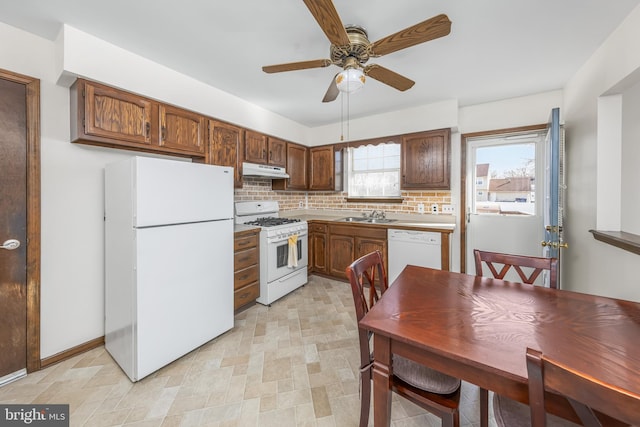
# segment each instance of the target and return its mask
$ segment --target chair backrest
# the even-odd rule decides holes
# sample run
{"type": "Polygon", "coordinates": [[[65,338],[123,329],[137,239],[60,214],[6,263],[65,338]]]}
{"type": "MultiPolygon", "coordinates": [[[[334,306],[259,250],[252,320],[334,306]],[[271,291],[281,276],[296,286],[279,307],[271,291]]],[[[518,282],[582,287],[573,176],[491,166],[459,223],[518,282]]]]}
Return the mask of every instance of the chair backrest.
{"type": "MultiPolygon", "coordinates": [[[[346,274],[350,282],[356,311],[357,320],[360,321],[374,304],[378,301],[381,296],[388,288],[388,284],[383,263],[383,259],[380,251],[375,251],[359,258],[346,268],[346,274]],[[380,289],[380,293],[378,293],[375,283],[377,282],[380,289]]],[[[368,368],[371,364],[370,332],[359,327],[359,339],[361,359],[361,369],[368,368]]]]}
{"type": "Polygon", "coordinates": [[[360,321],[373,305],[378,301],[380,297],[388,288],[388,283],[383,263],[382,254],[377,250],[359,258],[346,268],[346,275],[350,282],[356,310],[357,320],[360,321]],[[377,291],[376,282],[380,288],[380,293],[377,291]]]}
{"type": "Polygon", "coordinates": [[[517,255],[485,251],[475,249],[474,253],[476,273],[477,276],[483,276],[483,261],[492,274],[494,278],[503,279],[509,270],[513,268],[520,278],[523,283],[532,284],[538,277],[543,270],[549,270],[549,284],[551,288],[557,288],[557,258],[536,257],[517,255]],[[529,274],[522,269],[523,267],[533,269],[529,274]],[[501,264],[501,267],[494,265],[495,264],[501,264]]]}
{"type": "Polygon", "coordinates": [[[546,357],[538,350],[527,348],[527,365],[530,409],[531,413],[532,427],[546,427],[545,404],[545,390],[566,397],[585,427],[599,427],[607,425],[606,421],[601,422],[594,414],[594,410],[631,425],[640,425],[640,394],[632,393],[618,388],[606,382],[606,379],[596,379],[588,376],[564,364],[546,357]]]}

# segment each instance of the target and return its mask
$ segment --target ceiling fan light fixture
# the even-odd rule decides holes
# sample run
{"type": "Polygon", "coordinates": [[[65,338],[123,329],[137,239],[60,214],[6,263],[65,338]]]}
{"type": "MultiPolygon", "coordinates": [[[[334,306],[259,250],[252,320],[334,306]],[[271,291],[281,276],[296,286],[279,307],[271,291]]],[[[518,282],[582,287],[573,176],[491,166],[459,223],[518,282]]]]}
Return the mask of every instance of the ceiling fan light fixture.
{"type": "Polygon", "coordinates": [[[338,89],[342,92],[349,93],[353,93],[359,90],[364,86],[365,82],[365,76],[362,70],[357,68],[348,68],[338,73],[335,79],[338,89]]]}

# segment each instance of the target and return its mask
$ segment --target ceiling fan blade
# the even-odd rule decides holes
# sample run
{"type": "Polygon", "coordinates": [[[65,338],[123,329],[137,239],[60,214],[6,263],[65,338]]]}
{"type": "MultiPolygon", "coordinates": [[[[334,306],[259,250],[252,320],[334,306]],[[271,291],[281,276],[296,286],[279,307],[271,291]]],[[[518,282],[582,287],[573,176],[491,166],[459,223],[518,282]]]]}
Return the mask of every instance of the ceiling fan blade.
{"type": "Polygon", "coordinates": [[[297,62],[280,64],[267,66],[263,66],[262,70],[267,73],[274,73],[306,69],[327,67],[332,64],[331,60],[325,59],[315,60],[297,62]]]}
{"type": "Polygon", "coordinates": [[[405,91],[411,88],[415,83],[415,82],[395,72],[376,64],[371,64],[364,68],[364,74],[372,78],[390,86],[400,91],[405,91]]]}
{"type": "Polygon", "coordinates": [[[331,0],[304,0],[304,2],[331,43],[338,46],[348,45],[350,42],[349,38],[340,18],[331,0]]]}
{"type": "Polygon", "coordinates": [[[376,57],[388,54],[403,49],[428,41],[448,35],[451,28],[451,22],[446,14],[441,14],[427,20],[386,37],[371,44],[372,56],[376,57]]]}
{"type": "Polygon", "coordinates": [[[338,74],[336,74],[332,80],[322,101],[323,103],[330,102],[334,101],[338,96],[339,94],[339,90],[337,86],[336,79],[336,78],[338,74]]]}

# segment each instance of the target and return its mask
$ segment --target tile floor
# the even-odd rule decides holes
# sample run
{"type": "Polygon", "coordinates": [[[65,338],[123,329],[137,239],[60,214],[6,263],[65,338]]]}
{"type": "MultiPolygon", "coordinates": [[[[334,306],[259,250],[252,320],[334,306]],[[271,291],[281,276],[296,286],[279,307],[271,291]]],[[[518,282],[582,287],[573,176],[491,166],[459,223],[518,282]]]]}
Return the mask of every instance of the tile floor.
{"type": "MultiPolygon", "coordinates": [[[[241,426],[316,426],[357,427],[359,417],[358,342],[353,304],[349,284],[312,276],[308,284],[268,307],[258,304],[235,316],[235,328],[137,383],[131,383],[102,346],[0,388],[0,403],[70,403],[71,426],[218,426],[222,427],[241,426]]],[[[392,427],[439,426],[441,420],[394,394],[392,409],[392,427]]],[[[478,388],[463,382],[461,412],[461,426],[479,426],[478,388]]]]}

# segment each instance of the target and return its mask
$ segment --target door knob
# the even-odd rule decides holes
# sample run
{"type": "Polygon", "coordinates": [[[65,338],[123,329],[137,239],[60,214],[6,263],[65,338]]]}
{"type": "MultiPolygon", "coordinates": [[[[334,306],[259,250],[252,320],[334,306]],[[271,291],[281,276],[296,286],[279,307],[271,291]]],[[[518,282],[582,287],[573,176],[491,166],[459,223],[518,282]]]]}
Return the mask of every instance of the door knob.
{"type": "Polygon", "coordinates": [[[20,241],[19,241],[15,239],[9,239],[4,242],[0,248],[0,249],[13,250],[17,249],[20,245],[20,241]]]}
{"type": "Polygon", "coordinates": [[[560,248],[567,249],[568,247],[568,243],[563,243],[547,241],[542,241],[541,244],[541,246],[545,247],[547,246],[551,247],[555,249],[560,248]]]}

